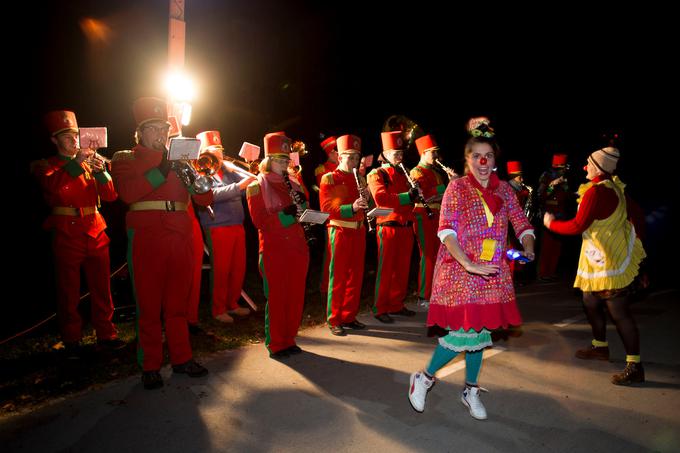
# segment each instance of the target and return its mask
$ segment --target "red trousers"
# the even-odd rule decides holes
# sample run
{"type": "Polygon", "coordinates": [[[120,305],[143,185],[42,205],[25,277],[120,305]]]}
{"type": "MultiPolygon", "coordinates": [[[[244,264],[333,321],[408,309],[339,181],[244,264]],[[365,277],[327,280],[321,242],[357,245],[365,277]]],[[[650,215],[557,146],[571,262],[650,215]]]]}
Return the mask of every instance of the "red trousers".
{"type": "Polygon", "coordinates": [[[113,306],[110,289],[110,274],[109,239],[105,232],[101,232],[96,239],[84,234],[77,236],[66,235],[56,230],[53,236],[52,244],[56,269],[57,309],[60,332],[64,342],[79,342],[82,337],[82,321],[78,311],[78,307],[80,300],[80,287],[81,267],[83,268],[91,300],[91,322],[95,329],[97,338],[101,340],[116,338],[115,326],[112,322],[113,306]]]}
{"type": "Polygon", "coordinates": [[[431,295],[434,267],[439,247],[441,243],[437,235],[439,220],[438,211],[433,211],[437,213],[431,218],[421,214],[415,214],[415,221],[413,228],[420,253],[420,259],[418,273],[418,297],[422,299],[429,300],[431,295]]]}
{"type": "Polygon", "coordinates": [[[193,272],[192,262],[195,258],[194,242],[186,238],[186,234],[170,229],[140,228],[128,230],[128,260],[132,272],[134,293],[137,301],[138,317],[138,361],[144,371],[160,370],[162,362],[162,315],[165,326],[165,335],[169,351],[170,360],[173,365],[181,364],[191,359],[192,355],[187,324],[187,312],[191,295],[193,272]]]}
{"type": "Polygon", "coordinates": [[[330,245],[328,241],[328,237],[326,237],[326,242],[324,245],[324,253],[322,259],[322,270],[320,286],[320,293],[327,293],[329,284],[329,264],[331,252],[330,245]]]}
{"type": "Polygon", "coordinates": [[[329,278],[329,289],[327,301],[327,321],[329,325],[336,326],[354,321],[359,310],[361,291],[364,273],[365,252],[366,244],[366,233],[363,227],[356,229],[333,226],[329,226],[327,238],[330,246],[330,256],[328,272],[329,278]]]}
{"type": "Polygon", "coordinates": [[[263,278],[265,296],[267,300],[265,319],[265,344],[271,354],[288,348],[295,345],[295,340],[301,321],[304,304],[307,269],[309,264],[309,254],[307,246],[302,235],[296,240],[283,241],[280,234],[274,234],[270,237],[260,231],[261,249],[259,264],[261,274],[263,278]]]}
{"type": "Polygon", "coordinates": [[[541,277],[554,277],[556,274],[562,246],[562,241],[559,235],[555,234],[544,228],[543,227],[540,248],[540,252],[538,276],[541,277]]]}
{"type": "Polygon", "coordinates": [[[379,225],[377,230],[378,263],[375,290],[375,303],[372,311],[377,315],[400,311],[404,306],[403,302],[407,294],[410,262],[413,245],[413,230],[409,227],[395,227],[379,225]]]}
{"type": "Polygon", "coordinates": [[[194,258],[192,262],[193,267],[192,274],[191,294],[190,296],[187,317],[188,324],[196,325],[199,321],[199,310],[201,291],[202,270],[204,250],[203,239],[200,225],[193,212],[189,212],[192,222],[192,238],[194,250],[194,258]]]}
{"type": "Polygon", "coordinates": [[[212,315],[217,316],[231,310],[238,308],[238,301],[240,297],[246,270],[246,257],[245,232],[242,225],[229,225],[209,228],[206,232],[206,240],[210,253],[211,266],[210,283],[212,298],[212,315]]]}

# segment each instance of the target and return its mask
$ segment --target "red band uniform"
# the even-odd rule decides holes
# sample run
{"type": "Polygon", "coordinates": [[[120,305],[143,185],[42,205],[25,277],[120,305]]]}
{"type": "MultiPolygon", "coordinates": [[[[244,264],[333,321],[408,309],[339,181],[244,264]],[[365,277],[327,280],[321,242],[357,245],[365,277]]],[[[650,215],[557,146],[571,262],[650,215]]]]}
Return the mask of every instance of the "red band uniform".
{"type": "MultiPolygon", "coordinates": [[[[360,197],[354,174],[338,168],[332,172],[325,174],[321,180],[320,189],[320,200],[321,210],[330,214],[328,224],[328,233],[327,237],[329,262],[328,273],[329,277],[327,303],[327,321],[330,326],[338,326],[354,322],[359,309],[362,283],[363,279],[366,243],[366,231],[364,225],[364,211],[353,212],[353,202],[360,197]]],[[[359,137],[352,135],[344,135],[337,139],[338,154],[351,153],[360,154],[361,142],[359,137]]]]}
{"type": "MultiPolygon", "coordinates": [[[[554,154],[552,161],[552,168],[541,175],[538,188],[538,198],[542,212],[550,212],[559,220],[565,219],[569,216],[568,209],[570,200],[574,198],[568,186],[568,181],[564,177],[560,183],[550,184],[554,180],[564,175],[567,163],[567,154],[554,154]]],[[[556,273],[562,249],[563,238],[543,227],[541,237],[538,275],[539,279],[556,279],[556,273]]]]}
{"type": "MultiPolygon", "coordinates": [[[[126,218],[128,233],[128,260],[138,312],[138,362],[145,372],[159,370],[162,363],[162,315],[165,326],[165,332],[171,363],[176,366],[190,361],[192,356],[187,325],[187,316],[191,294],[195,255],[192,224],[187,210],[191,194],[173,170],[164,175],[159,166],[163,161],[165,151],[137,144],[131,151],[120,151],[114,155],[112,166],[113,177],[121,199],[131,206],[126,218]]],[[[158,127],[147,123],[167,124],[167,108],[164,100],[156,98],[140,98],[132,106],[138,129],[158,127]]],[[[212,191],[199,195],[192,195],[198,205],[208,205],[212,200],[212,191]]],[[[167,139],[167,125],[164,134],[158,134],[159,146],[163,147],[167,139]]]]}
{"type": "MultiPolygon", "coordinates": [[[[418,273],[418,295],[420,299],[429,300],[431,295],[434,267],[438,250],[441,243],[437,236],[439,221],[439,215],[441,202],[427,203],[434,215],[428,218],[426,210],[422,203],[416,203],[414,210],[415,222],[413,228],[420,253],[420,263],[418,273]]],[[[411,170],[411,177],[420,187],[426,200],[443,195],[446,188],[447,178],[435,165],[424,164],[422,161],[411,170]]],[[[439,149],[433,137],[426,134],[415,141],[420,156],[427,151],[439,149]]]]}
{"type": "MultiPolygon", "coordinates": [[[[274,165],[273,159],[286,161],[289,159],[291,140],[283,134],[267,134],[264,138],[265,159],[261,165],[261,170],[256,181],[248,186],[246,194],[249,209],[254,226],[259,229],[259,267],[263,280],[265,296],[267,300],[265,320],[265,344],[271,354],[281,353],[296,346],[295,339],[301,320],[304,303],[306,278],[309,262],[309,253],[303,229],[296,219],[294,213],[284,213],[283,209],[294,204],[283,176],[265,168],[274,165]]],[[[300,190],[300,186],[291,179],[294,190],[300,190]]]]}
{"type": "MultiPolygon", "coordinates": [[[[508,183],[512,188],[517,198],[520,208],[525,212],[525,208],[531,195],[527,186],[523,183],[521,162],[517,161],[508,161],[506,167],[509,179],[508,183]]],[[[510,271],[513,278],[518,284],[519,273],[523,271],[526,267],[523,262],[519,262],[514,260],[509,260],[510,271]]],[[[508,237],[508,247],[514,249],[521,249],[521,244],[513,232],[509,232],[508,237]]]]}
{"type": "MultiPolygon", "coordinates": [[[[92,322],[99,340],[116,339],[116,331],[112,322],[113,306],[110,290],[110,275],[109,238],[105,232],[106,224],[98,210],[99,200],[114,201],[117,197],[110,175],[105,171],[93,173],[86,162],[79,163],[74,157],[59,154],[38,162],[34,167],[34,172],[41,185],[45,199],[52,211],[44,224],[44,228],[53,232],[52,246],[55,259],[56,273],[58,320],[62,340],[66,343],[79,343],[82,337],[82,321],[78,311],[80,296],[80,270],[82,265],[90,292],[92,308],[92,322]]],[[[47,114],[45,122],[53,138],[63,133],[71,133],[76,146],[78,129],[75,114],[69,111],[54,111],[47,114]]]]}
{"type": "MultiPolygon", "coordinates": [[[[393,212],[387,216],[377,218],[377,233],[378,263],[376,275],[375,294],[373,312],[377,316],[401,311],[404,307],[404,300],[407,294],[410,261],[413,244],[413,233],[411,229],[414,220],[412,203],[409,194],[410,186],[403,172],[390,164],[386,163],[370,172],[367,179],[372,196],[377,207],[392,208],[393,212]]],[[[381,133],[383,150],[401,150],[404,146],[400,131],[381,133]]]]}

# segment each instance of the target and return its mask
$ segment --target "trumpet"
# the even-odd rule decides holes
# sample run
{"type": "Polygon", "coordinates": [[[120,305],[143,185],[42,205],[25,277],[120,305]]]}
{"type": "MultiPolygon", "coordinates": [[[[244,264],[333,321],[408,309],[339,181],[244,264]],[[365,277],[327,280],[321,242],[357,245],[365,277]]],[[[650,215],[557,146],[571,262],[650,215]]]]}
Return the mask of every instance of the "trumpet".
{"type": "Polygon", "coordinates": [[[259,172],[259,161],[255,161],[251,162],[243,161],[227,156],[223,156],[222,165],[231,171],[245,178],[256,177],[259,172]]]}
{"type": "Polygon", "coordinates": [[[225,160],[224,162],[223,160],[223,166],[235,173],[244,178],[254,178],[258,177],[255,174],[245,170],[240,167],[229,161],[225,160]]]}
{"type": "Polygon", "coordinates": [[[444,165],[439,159],[435,159],[435,163],[436,163],[445,171],[449,178],[449,180],[452,180],[458,178],[458,174],[451,168],[449,167],[444,165]]]}
{"type": "Polygon", "coordinates": [[[88,159],[88,163],[94,160],[98,160],[108,165],[110,165],[111,161],[111,159],[109,159],[104,156],[103,156],[95,151],[88,159]]]}
{"type": "MultiPolygon", "coordinates": [[[[360,197],[364,201],[368,204],[368,199],[365,192],[365,188],[361,184],[357,168],[352,169],[354,175],[360,197]]],[[[364,216],[367,226],[369,232],[374,232],[375,230],[374,224],[375,218],[367,215],[366,211],[364,211],[364,216]]]]}

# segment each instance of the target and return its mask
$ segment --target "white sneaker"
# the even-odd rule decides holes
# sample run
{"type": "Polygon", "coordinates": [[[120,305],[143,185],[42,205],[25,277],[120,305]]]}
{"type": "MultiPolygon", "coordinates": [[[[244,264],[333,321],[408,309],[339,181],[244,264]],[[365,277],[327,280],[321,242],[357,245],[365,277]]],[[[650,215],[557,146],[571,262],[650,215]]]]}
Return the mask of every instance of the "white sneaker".
{"type": "Polygon", "coordinates": [[[464,405],[469,409],[470,415],[474,418],[479,420],[483,420],[487,419],[487,413],[485,408],[481,401],[479,395],[480,391],[480,387],[470,387],[466,386],[461,395],[461,400],[464,405]]]}
{"type": "Polygon", "coordinates": [[[433,385],[435,381],[434,378],[430,379],[421,371],[414,373],[410,376],[410,382],[408,394],[409,401],[414,410],[418,412],[423,412],[424,410],[427,393],[433,385]]]}

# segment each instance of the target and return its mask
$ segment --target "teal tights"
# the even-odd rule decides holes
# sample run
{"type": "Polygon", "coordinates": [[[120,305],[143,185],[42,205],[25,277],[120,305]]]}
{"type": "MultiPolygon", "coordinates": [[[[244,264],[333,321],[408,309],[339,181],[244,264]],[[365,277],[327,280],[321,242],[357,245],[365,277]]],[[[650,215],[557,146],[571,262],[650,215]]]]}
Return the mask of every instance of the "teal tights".
{"type": "MultiPolygon", "coordinates": [[[[430,363],[425,370],[428,375],[433,376],[440,369],[448,363],[458,355],[458,352],[445,348],[439,344],[433,354],[430,363]]],[[[466,351],[465,362],[466,360],[466,383],[476,385],[481,368],[483,353],[483,349],[478,351],[466,351]]]]}

